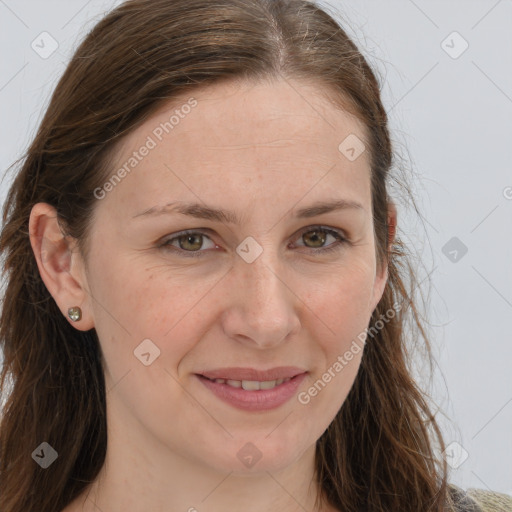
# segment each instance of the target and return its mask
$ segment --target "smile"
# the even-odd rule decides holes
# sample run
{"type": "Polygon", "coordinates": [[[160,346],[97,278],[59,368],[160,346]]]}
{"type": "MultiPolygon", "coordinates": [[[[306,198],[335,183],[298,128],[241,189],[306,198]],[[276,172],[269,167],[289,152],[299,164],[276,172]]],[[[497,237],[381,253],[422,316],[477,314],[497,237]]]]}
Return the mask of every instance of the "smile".
{"type": "Polygon", "coordinates": [[[241,380],[217,378],[211,378],[197,373],[195,376],[206,388],[211,393],[223,402],[228,404],[233,407],[247,411],[260,412],[277,408],[283,405],[291,399],[297,392],[298,388],[308,373],[306,372],[297,375],[271,380],[241,380]]]}
{"type": "Polygon", "coordinates": [[[291,380],[291,377],[287,377],[289,378],[266,381],[237,380],[215,379],[207,379],[213,382],[220,384],[226,384],[232,387],[237,388],[241,388],[247,391],[252,391],[272,389],[282,384],[291,380]]]}

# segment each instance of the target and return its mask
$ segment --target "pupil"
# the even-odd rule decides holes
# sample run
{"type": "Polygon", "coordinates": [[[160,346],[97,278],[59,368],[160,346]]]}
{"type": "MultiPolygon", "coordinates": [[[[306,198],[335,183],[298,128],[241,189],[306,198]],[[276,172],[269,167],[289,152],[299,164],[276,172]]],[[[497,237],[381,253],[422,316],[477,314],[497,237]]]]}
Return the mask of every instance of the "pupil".
{"type": "MultiPolygon", "coordinates": [[[[196,249],[200,248],[201,244],[201,242],[199,238],[200,235],[189,234],[191,235],[186,235],[184,236],[185,240],[185,245],[189,243],[191,243],[191,245],[194,245],[193,240],[195,239],[199,241],[194,248],[193,246],[192,249],[196,249]]],[[[184,248],[182,243],[182,248],[184,248]]]]}
{"type": "MultiPolygon", "coordinates": [[[[312,231],[313,235],[309,237],[315,239],[316,239],[317,242],[320,241],[320,247],[325,241],[325,233],[324,233],[320,231],[312,231]],[[320,232],[321,236],[317,236],[320,232]]],[[[313,240],[313,243],[315,243],[315,240],[313,240]]]]}

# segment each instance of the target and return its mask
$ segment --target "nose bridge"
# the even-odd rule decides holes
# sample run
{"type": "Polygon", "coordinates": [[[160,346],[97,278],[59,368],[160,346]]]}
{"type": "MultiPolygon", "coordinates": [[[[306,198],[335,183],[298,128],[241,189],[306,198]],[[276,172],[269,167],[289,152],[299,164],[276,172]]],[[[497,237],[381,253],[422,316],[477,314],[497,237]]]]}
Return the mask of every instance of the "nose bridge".
{"type": "Polygon", "coordinates": [[[264,347],[282,342],[292,332],[298,328],[299,321],[296,315],[294,296],[286,284],[283,267],[280,262],[278,252],[268,246],[261,246],[263,250],[255,260],[249,263],[242,257],[238,257],[234,265],[236,293],[233,294],[234,301],[230,302],[230,309],[225,326],[231,337],[251,338],[252,342],[264,347]]]}
{"type": "Polygon", "coordinates": [[[283,300],[283,290],[281,289],[284,285],[280,273],[280,267],[276,257],[271,254],[271,249],[265,249],[262,253],[253,263],[239,262],[239,265],[244,268],[241,272],[242,276],[242,281],[245,285],[246,293],[250,295],[250,301],[256,303],[259,309],[266,306],[270,306],[273,300],[283,300]]]}

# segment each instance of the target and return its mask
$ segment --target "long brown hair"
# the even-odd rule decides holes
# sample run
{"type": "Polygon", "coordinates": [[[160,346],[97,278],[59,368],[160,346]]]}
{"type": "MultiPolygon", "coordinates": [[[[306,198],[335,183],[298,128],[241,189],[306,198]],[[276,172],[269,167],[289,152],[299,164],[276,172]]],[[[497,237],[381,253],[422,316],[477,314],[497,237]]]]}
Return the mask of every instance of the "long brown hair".
{"type": "Polygon", "coordinates": [[[96,25],[76,51],[55,90],[35,138],[27,150],[4,205],[0,245],[6,277],[5,295],[0,323],[0,341],[5,359],[0,382],[4,405],[0,428],[0,512],[60,512],[93,482],[104,462],[107,445],[105,385],[99,341],[94,329],[83,333],[73,328],[63,316],[42,281],[29,240],[28,223],[32,205],[45,201],[56,208],[63,230],[78,241],[83,255],[87,257],[87,240],[96,200],[94,192],[112,174],[109,164],[114,146],[162,105],[183,94],[192,94],[195,88],[230,80],[258,80],[270,77],[303,79],[328,92],[333,103],[355,114],[366,127],[371,161],[372,202],[378,262],[388,266],[389,278],[383,296],[371,318],[370,332],[358,374],[348,397],[330,426],[317,442],[316,473],[323,498],[342,511],[443,511],[449,500],[446,463],[437,453],[444,449],[442,436],[426,397],[412,378],[408,346],[420,338],[429,362],[432,358],[427,335],[414,299],[415,272],[400,237],[389,249],[387,211],[393,156],[386,113],[381,102],[379,81],[363,56],[336,20],[312,2],[299,0],[130,0],[116,8],[96,25]],[[49,443],[60,454],[56,463],[43,470],[30,455],[43,441],[49,443]],[[402,305],[393,317],[387,313],[398,305],[402,305]],[[408,318],[414,328],[406,330],[408,318]]]}

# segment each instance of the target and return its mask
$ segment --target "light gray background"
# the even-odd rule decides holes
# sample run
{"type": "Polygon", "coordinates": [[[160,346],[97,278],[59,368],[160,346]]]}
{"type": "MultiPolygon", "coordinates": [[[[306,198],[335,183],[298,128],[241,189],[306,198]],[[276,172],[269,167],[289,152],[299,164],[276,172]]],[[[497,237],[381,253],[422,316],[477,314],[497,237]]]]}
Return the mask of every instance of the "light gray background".
{"type": "MultiPolygon", "coordinates": [[[[510,328],[512,305],[512,0],[396,0],[332,1],[320,3],[348,19],[346,29],[383,78],[383,99],[388,110],[395,144],[409,172],[422,217],[399,201],[399,234],[417,255],[419,272],[432,281],[429,305],[430,333],[439,367],[429,391],[447,418],[438,414],[447,442],[457,441],[469,455],[461,464],[459,447],[446,456],[453,467],[450,480],[463,487],[489,488],[512,494],[512,337],[510,328]],[[443,254],[443,247],[454,236],[469,249],[464,256],[459,249],[448,246],[443,254]],[[458,57],[466,41],[469,47],[458,57]]],[[[102,0],[0,0],[0,168],[4,171],[22,153],[36,129],[50,95],[71,54],[86,33],[117,2],[102,0]],[[50,57],[42,59],[30,46],[46,30],[60,45],[50,57]]],[[[6,179],[0,191],[2,204],[8,183],[6,179]]]]}

